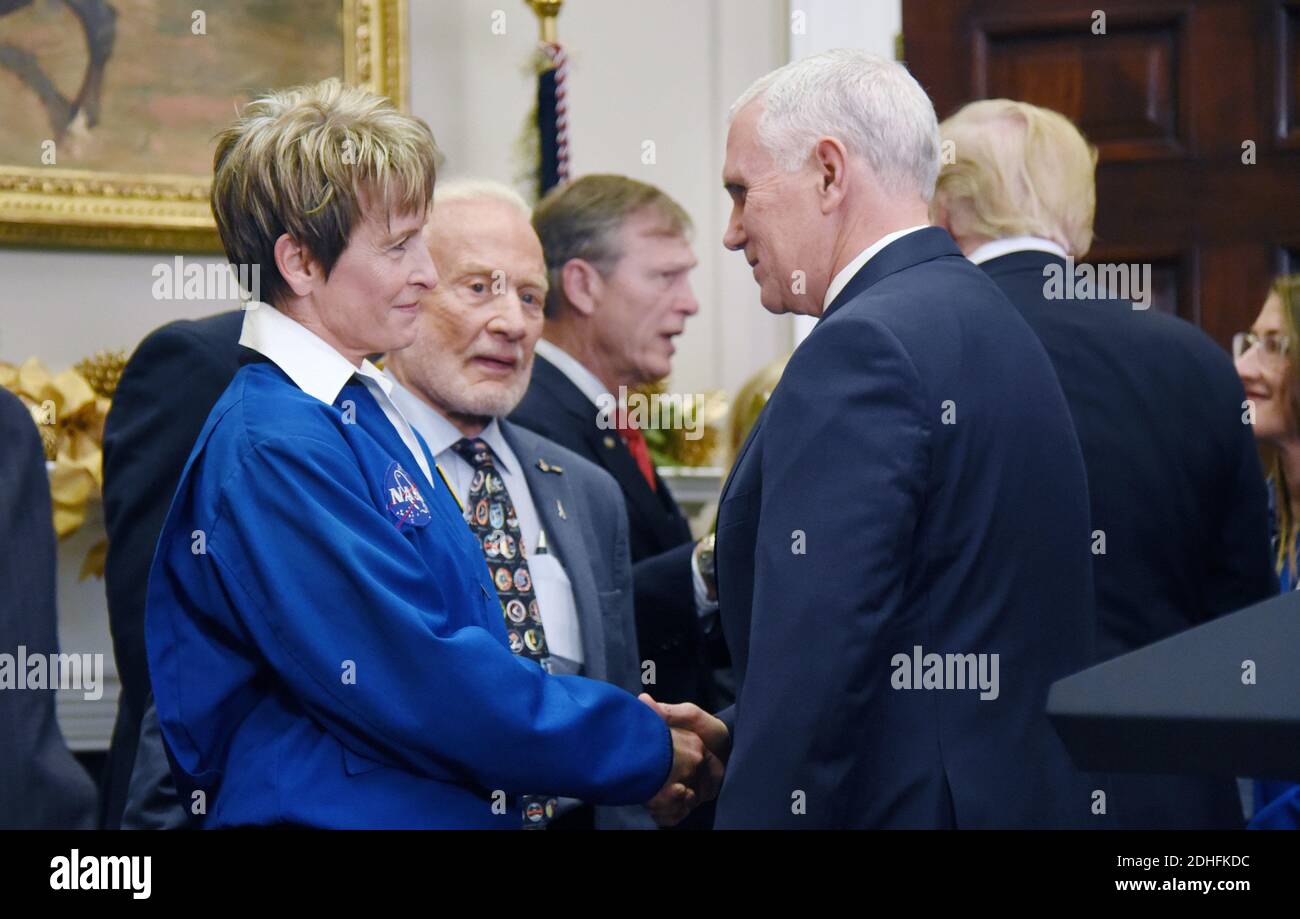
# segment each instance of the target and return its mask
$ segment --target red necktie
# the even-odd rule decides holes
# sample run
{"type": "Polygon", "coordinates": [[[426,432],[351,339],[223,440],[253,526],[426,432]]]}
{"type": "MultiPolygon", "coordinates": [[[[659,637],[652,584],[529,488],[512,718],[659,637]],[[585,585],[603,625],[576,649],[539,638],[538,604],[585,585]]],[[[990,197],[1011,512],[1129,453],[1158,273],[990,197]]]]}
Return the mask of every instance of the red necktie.
{"type": "Polygon", "coordinates": [[[657,491],[654,466],[652,462],[648,446],[643,434],[637,428],[630,426],[619,426],[620,435],[652,491],[657,491]]]}

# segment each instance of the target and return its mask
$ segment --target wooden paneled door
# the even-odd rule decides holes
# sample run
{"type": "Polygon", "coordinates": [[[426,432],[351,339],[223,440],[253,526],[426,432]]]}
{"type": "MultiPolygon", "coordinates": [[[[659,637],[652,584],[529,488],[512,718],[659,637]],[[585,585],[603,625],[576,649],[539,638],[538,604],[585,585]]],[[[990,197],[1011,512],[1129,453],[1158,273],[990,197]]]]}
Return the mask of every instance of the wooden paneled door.
{"type": "Polygon", "coordinates": [[[941,119],[973,99],[1007,97],[1052,108],[1070,117],[1099,149],[1096,239],[1088,261],[1151,263],[1155,306],[1198,323],[1226,347],[1233,332],[1249,327],[1275,272],[1300,271],[1300,0],[1011,0],[903,0],[903,58],[933,99],[941,119]],[[1104,32],[1099,31],[1097,11],[1104,13],[1104,32]]]}

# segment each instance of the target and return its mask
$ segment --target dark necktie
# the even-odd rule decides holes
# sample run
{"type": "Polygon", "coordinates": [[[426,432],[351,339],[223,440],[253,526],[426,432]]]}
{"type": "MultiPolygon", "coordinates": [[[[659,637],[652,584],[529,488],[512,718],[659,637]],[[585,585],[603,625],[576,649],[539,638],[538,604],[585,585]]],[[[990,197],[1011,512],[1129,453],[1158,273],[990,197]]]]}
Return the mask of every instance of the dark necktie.
{"type": "MultiPolygon", "coordinates": [[[[551,669],[544,631],[524,550],[523,538],[515,508],[489,446],[481,439],[461,438],[451,448],[474,469],[465,513],[465,519],[481,546],[501,603],[511,651],[537,662],[549,673],[551,669]]],[[[552,796],[522,795],[521,799],[524,827],[542,828],[554,813],[557,800],[552,796]]]]}

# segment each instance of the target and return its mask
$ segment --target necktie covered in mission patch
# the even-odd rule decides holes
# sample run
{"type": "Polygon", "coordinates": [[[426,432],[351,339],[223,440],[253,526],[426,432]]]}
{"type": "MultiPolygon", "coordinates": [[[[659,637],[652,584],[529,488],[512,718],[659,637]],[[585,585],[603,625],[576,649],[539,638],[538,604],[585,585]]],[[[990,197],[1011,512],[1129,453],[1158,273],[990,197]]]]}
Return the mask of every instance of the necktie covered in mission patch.
{"type": "MultiPolygon", "coordinates": [[[[511,650],[516,654],[534,660],[547,671],[551,670],[543,626],[524,549],[524,543],[515,508],[489,446],[481,439],[461,438],[451,448],[470,465],[474,471],[465,512],[467,523],[480,543],[501,603],[511,650]]],[[[554,814],[556,799],[548,796],[523,795],[521,803],[525,826],[541,827],[554,814]]]]}

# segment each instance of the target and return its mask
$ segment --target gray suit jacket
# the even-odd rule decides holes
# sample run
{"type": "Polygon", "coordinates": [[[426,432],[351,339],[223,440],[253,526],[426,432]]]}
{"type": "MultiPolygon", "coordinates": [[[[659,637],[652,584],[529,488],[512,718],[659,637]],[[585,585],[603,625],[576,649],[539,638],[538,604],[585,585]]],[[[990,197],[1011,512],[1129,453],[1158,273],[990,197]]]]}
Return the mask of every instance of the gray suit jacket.
{"type": "MultiPolygon", "coordinates": [[[[585,676],[615,684],[636,695],[642,691],[635,623],[627,516],[622,494],[614,479],[595,464],[541,436],[502,419],[501,431],[520,462],[551,553],[558,559],[571,583],[581,630],[585,676]]],[[[141,727],[141,737],[122,823],[123,829],[154,829],[183,828],[189,821],[176,795],[151,698],[141,727]]],[[[652,820],[642,807],[597,807],[597,828],[655,828],[652,820]]]]}
{"type": "MultiPolygon", "coordinates": [[[[10,392],[0,389],[0,654],[12,655],[11,666],[18,666],[19,646],[25,647],[28,657],[58,653],[56,601],[56,554],[49,489],[40,436],[26,407],[10,392]]],[[[67,748],[56,718],[54,690],[0,688],[0,829],[81,829],[94,827],[97,801],[93,782],[67,748]]]]}

